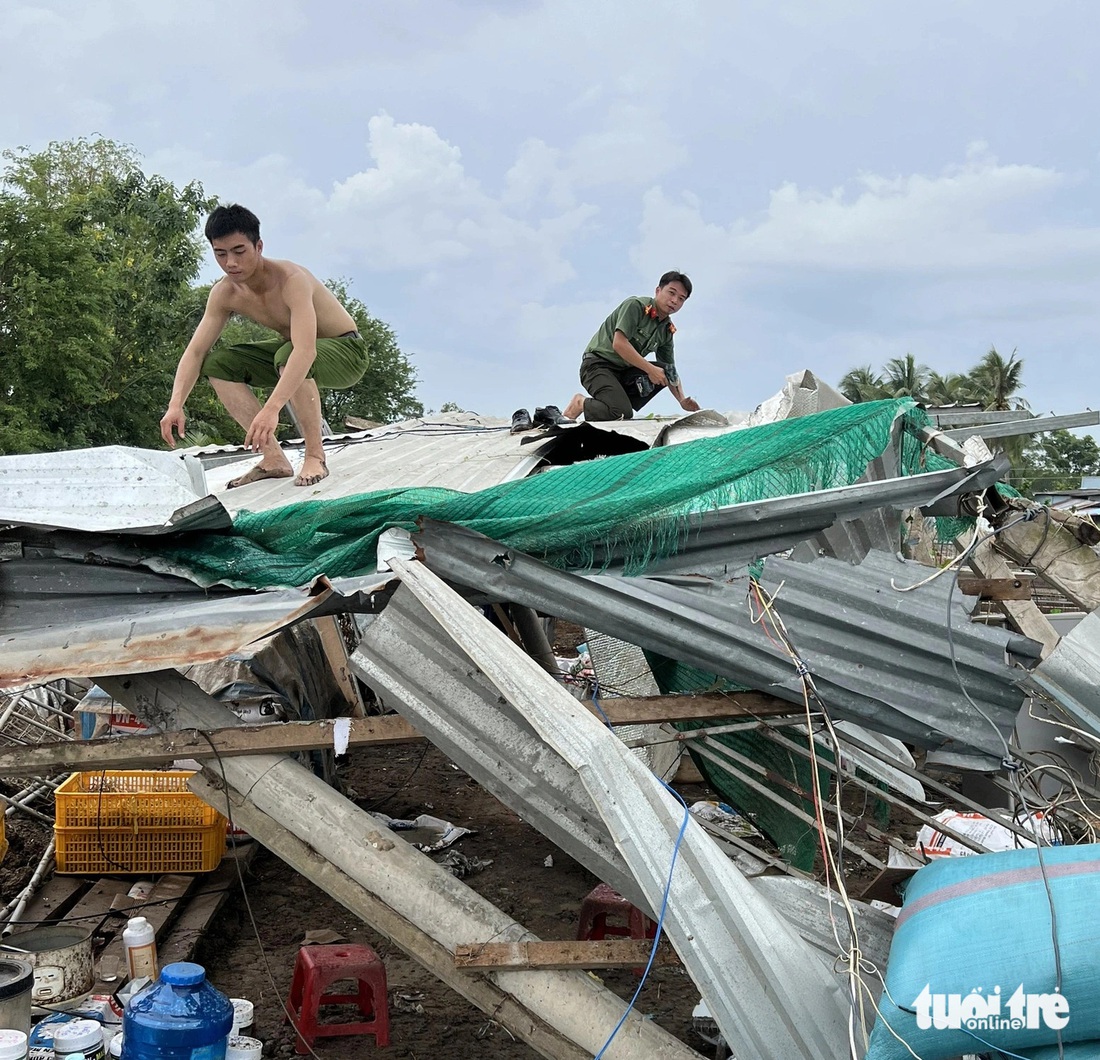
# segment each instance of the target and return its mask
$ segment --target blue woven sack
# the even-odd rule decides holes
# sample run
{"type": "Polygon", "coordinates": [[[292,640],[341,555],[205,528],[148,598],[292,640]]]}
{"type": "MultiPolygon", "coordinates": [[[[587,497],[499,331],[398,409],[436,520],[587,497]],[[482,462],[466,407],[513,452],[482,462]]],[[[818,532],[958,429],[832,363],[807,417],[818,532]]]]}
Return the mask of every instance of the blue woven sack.
{"type": "Polygon", "coordinates": [[[909,882],[892,944],[883,993],[866,1060],[912,1060],[910,1051],[890,1031],[891,1027],[922,1060],[943,1060],[996,1048],[1015,1053],[1061,1042],[1068,1043],[1100,1039],[1100,888],[1100,844],[1044,848],[1041,867],[1034,848],[939,860],[921,869],[909,882]],[[1060,993],[1052,930],[1051,905],[1055,914],[1061,971],[1060,993]]]}

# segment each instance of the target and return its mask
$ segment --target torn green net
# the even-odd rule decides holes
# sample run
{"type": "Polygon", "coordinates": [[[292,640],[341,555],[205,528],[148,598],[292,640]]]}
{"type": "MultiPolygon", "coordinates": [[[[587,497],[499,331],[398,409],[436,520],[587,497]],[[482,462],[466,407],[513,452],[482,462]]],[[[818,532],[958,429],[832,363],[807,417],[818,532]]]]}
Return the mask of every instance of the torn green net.
{"type": "Polygon", "coordinates": [[[374,572],[378,535],[391,526],[414,532],[419,517],[461,525],[560,568],[591,569],[597,552],[621,552],[627,574],[641,574],[655,561],[677,553],[692,532],[692,517],[722,506],[850,485],[865,474],[868,463],[895,444],[901,474],[914,474],[953,466],[922,443],[916,433],[931,421],[909,398],[863,403],[672,446],[574,464],[469,494],[440,488],[418,487],[372,492],[344,498],[304,501],[266,512],[240,512],[230,530],[182,535],[148,553],[185,569],[200,583],[256,588],[305,585],[318,576],[343,577],[374,572]]]}

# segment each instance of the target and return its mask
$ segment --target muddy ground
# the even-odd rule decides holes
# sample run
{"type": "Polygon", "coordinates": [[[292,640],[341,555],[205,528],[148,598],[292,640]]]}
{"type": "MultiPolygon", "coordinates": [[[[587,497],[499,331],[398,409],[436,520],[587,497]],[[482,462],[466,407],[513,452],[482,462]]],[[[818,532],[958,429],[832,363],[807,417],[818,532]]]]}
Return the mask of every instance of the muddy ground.
{"type": "MultiPolygon", "coordinates": [[[[445,1056],[459,1060],[487,1057],[530,1060],[539,1055],[449,988],[268,851],[261,851],[246,877],[247,901],[236,895],[202,941],[199,958],[220,990],[252,1000],[256,1007],[256,1033],[267,1043],[266,1056],[293,1056],[293,1036],[282,1020],[282,1002],[288,991],[295,954],[307,931],[332,930],[350,941],[367,941],[386,962],[391,1020],[390,1056],[420,1060],[445,1056]]],[[[404,819],[427,813],[477,831],[458,840],[454,848],[471,858],[491,859],[492,864],[464,881],[543,940],[575,938],[581,900],[599,882],[429,745],[354,750],[339,775],[358,805],[404,819]]],[[[638,1008],[676,1036],[706,1052],[709,1047],[691,1030],[691,1012],[700,995],[681,967],[651,970],[638,1001],[638,1008]]],[[[320,1057],[360,1060],[377,1055],[369,1036],[319,1039],[315,1050],[320,1057]]],[[[640,981],[629,969],[601,974],[607,987],[628,998],[640,981]]],[[[692,785],[683,790],[688,799],[707,797],[705,787],[692,785]]]]}

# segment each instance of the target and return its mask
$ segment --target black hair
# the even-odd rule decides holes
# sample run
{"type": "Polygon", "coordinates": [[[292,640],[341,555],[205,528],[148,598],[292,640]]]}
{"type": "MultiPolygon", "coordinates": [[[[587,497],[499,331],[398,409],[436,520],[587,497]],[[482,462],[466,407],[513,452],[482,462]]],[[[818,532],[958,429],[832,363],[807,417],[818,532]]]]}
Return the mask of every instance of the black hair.
{"type": "Polygon", "coordinates": [[[661,276],[657,288],[661,288],[672,282],[677,282],[681,284],[690,298],[692,291],[692,284],[689,278],[684,274],[678,271],[673,270],[665,273],[661,276]]]}
{"type": "Polygon", "coordinates": [[[254,246],[258,244],[260,237],[260,223],[256,215],[246,208],[238,204],[216,207],[208,217],[204,230],[206,238],[210,241],[237,233],[243,234],[254,246]]]}

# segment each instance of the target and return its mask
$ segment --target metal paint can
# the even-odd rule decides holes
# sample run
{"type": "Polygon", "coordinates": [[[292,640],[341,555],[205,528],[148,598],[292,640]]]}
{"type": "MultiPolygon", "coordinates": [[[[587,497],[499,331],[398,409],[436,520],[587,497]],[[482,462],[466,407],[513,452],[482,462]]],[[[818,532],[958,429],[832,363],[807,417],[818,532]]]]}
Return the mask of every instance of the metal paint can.
{"type": "Polygon", "coordinates": [[[29,962],[6,957],[0,957],[0,1027],[6,1028],[28,1034],[31,1026],[31,995],[34,979],[34,969],[29,962]]]}

